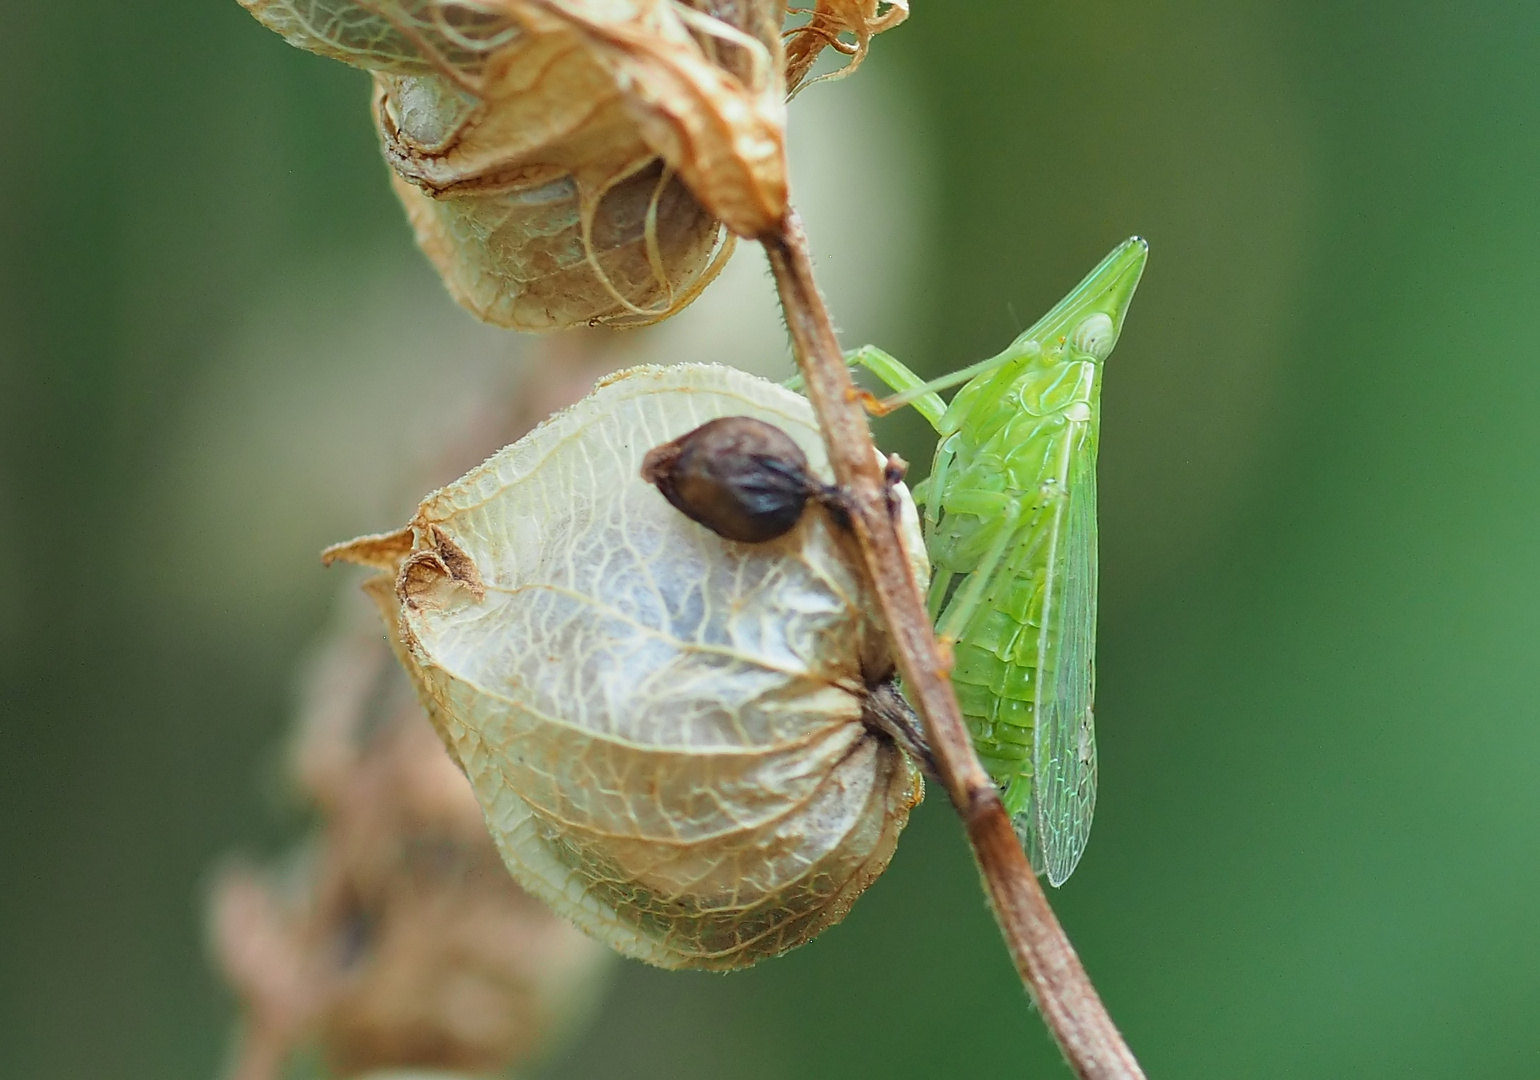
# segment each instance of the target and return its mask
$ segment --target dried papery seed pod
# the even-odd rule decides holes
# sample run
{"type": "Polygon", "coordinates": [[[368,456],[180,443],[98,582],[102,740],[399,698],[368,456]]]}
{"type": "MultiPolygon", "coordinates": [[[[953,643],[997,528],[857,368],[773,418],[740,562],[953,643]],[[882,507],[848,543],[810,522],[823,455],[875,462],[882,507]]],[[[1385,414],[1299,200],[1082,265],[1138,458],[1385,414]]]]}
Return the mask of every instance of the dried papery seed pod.
{"type": "MultiPolygon", "coordinates": [[[[627,954],[665,967],[736,968],[792,948],[836,922],[885,866],[921,787],[914,764],[864,716],[868,698],[892,673],[888,645],[845,534],[825,514],[807,513],[781,538],[757,545],[727,541],[680,514],[638,475],[645,451],[720,416],[748,416],[773,424],[798,444],[812,474],[827,483],[828,462],[807,401],[776,385],[721,366],[634,369],[603,381],[594,393],[425,501],[406,530],[342,544],[327,555],[388,570],[375,586],[439,732],[469,776],[508,867],[524,886],[593,935],[627,954]]],[[[924,579],[923,547],[912,502],[901,485],[896,492],[909,552],[924,579]]]]}
{"type": "Polygon", "coordinates": [[[377,121],[384,152],[420,243],[460,302],[484,320],[521,329],[552,330],[588,323],[633,324],[659,320],[686,305],[720,268],[727,254],[719,222],[740,235],[756,236],[781,219],[786,203],[779,0],[703,0],[696,6],[676,0],[645,0],[605,5],[580,0],[240,0],[255,16],[293,44],[375,72],[377,121]]]}
{"type": "Polygon", "coordinates": [[[825,488],[811,477],[803,450],[781,428],[750,417],[736,416],[712,420],[681,437],[646,452],[640,476],[656,486],[673,507],[726,539],[756,543],[778,538],[797,525],[808,499],[825,488]]]}

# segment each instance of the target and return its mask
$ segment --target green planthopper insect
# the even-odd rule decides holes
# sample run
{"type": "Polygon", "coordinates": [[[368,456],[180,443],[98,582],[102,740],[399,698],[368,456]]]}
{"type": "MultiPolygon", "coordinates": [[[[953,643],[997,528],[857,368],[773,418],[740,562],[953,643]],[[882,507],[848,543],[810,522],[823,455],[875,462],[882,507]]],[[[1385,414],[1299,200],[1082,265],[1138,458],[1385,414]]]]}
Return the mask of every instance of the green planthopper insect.
{"type": "Polygon", "coordinates": [[[931,619],[954,655],[953,684],[982,761],[997,783],[1035,869],[1057,887],[1070,877],[1086,847],[1098,783],[1093,712],[1097,572],[1096,468],[1102,363],[1111,353],[1146,262],[1147,244],[1135,237],[1119,246],[1051,311],[997,356],[927,384],[882,351],[867,346],[849,357],[899,393],[872,407],[878,413],[913,404],[940,436],[931,476],[914,491],[924,508],[924,528],[933,574],[928,596],[931,619]],[[935,392],[966,382],[948,405],[935,392]]]}

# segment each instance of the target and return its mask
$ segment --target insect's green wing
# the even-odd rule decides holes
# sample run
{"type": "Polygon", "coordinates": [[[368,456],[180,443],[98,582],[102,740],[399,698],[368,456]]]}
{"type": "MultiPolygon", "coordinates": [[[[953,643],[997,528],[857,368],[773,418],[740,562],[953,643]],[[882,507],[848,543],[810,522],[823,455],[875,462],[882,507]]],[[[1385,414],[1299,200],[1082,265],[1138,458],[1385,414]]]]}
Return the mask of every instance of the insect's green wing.
{"type": "Polygon", "coordinates": [[[1057,478],[1065,487],[1055,521],[1045,577],[1033,743],[1033,787],[1030,820],[1019,824],[1035,866],[1056,886],[1069,879],[1088,842],[1095,804],[1097,769],[1093,706],[1094,702],[1098,561],[1096,459],[1099,440],[1101,364],[1112,352],[1148,253],[1143,240],[1132,240],[1119,247],[1043,321],[1053,326],[1044,347],[1061,349],[1066,359],[1094,363],[1094,378],[1061,412],[1066,425],[1064,455],[1057,478]]]}
{"type": "Polygon", "coordinates": [[[1034,743],[1032,830],[1034,863],[1056,887],[1069,878],[1084,851],[1089,836],[1095,804],[1097,765],[1093,714],[1098,561],[1094,445],[1088,437],[1073,454],[1060,534],[1048,577],[1044,636],[1053,636],[1049,663],[1040,680],[1034,743]]]}

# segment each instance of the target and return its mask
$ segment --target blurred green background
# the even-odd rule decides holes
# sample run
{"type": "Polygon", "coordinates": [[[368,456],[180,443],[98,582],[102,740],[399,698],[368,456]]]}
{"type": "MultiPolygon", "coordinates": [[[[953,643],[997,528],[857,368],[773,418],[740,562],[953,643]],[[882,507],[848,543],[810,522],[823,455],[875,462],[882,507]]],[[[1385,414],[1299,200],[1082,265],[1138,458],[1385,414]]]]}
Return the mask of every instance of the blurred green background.
{"type": "MultiPolygon", "coordinates": [[[[913,231],[925,253],[901,331],[861,330],[932,371],[995,351],[1128,233],[1148,236],[1152,260],[1106,383],[1102,448],[1101,797],[1089,855],[1053,901],[1128,1040],[1157,1078],[1539,1076],[1540,716],[1540,378],[1530,323],[1540,285],[1540,6],[1525,4],[916,0],[912,21],[876,44],[872,78],[896,88],[890,120],[924,151],[913,231]]],[[[363,75],[286,48],[228,0],[13,5],[0,41],[0,878],[0,1077],[202,1079],[215,1071],[235,1009],[204,961],[199,911],[207,866],[232,846],[269,851],[296,830],[271,792],[297,664],[326,623],[336,585],[313,558],[321,544],[400,520],[380,478],[433,444],[368,376],[371,349],[422,333],[422,367],[449,379],[472,352],[495,368],[502,338],[466,326],[416,259],[365,119],[363,75]],[[430,300],[433,327],[383,331],[356,311],[394,306],[369,277],[384,265],[430,300]],[[249,401],[262,431],[228,435],[249,401]],[[302,368],[284,342],[310,342],[302,368]]],[[[601,1017],[546,1073],[553,1078],[1068,1076],[1014,980],[949,810],[933,797],[906,833],[892,868],[836,931],[786,958],[729,978],[666,974],[626,964],[601,1017]]],[[[924,461],[912,424],[897,437],[924,461]]],[[[835,270],[859,277],[859,249],[835,270]]]]}

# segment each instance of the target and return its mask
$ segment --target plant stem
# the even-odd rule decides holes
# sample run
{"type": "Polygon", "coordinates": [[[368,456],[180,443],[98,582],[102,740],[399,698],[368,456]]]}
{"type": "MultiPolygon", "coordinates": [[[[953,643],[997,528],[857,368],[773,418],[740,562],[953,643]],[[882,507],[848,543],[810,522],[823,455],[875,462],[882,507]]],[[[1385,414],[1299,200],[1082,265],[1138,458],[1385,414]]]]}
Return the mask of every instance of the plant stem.
{"type": "Polygon", "coordinates": [[[1014,833],[995,786],[976,756],[949,680],[950,658],[942,655],[927,614],[921,589],[908,566],[883,472],[860,401],[814,277],[806,237],[797,214],[790,208],[778,231],[761,237],[775,278],[807,394],[820,424],[836,480],[848,500],[852,523],[881,614],[893,641],[897,666],[923,720],[941,778],[964,824],[998,921],[1020,975],[1077,1076],[1087,1080],[1143,1080],[1143,1072],[1111,1020],[1050,906],[1014,833]]]}

